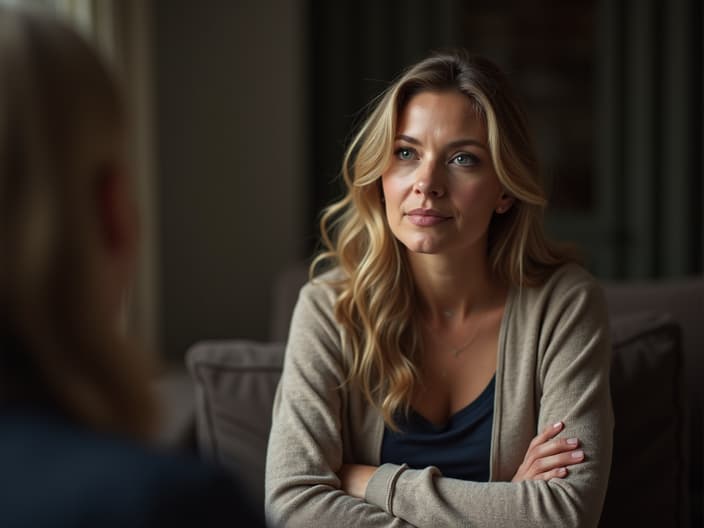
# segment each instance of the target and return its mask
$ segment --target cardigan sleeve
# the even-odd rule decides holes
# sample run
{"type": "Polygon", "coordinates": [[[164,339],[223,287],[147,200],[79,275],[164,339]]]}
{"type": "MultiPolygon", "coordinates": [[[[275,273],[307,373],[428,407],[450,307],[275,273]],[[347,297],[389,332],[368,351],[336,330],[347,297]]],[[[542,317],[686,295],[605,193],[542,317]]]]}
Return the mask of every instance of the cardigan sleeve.
{"type": "MultiPolygon", "coordinates": [[[[478,483],[443,477],[437,468],[411,469],[384,463],[374,474],[367,487],[366,500],[417,526],[528,527],[549,526],[586,527],[597,526],[606,491],[611,460],[613,423],[609,386],[610,344],[607,311],[601,291],[593,279],[552,289],[544,303],[533,306],[528,317],[539,329],[534,340],[535,348],[523,348],[520,353],[537,355],[521,373],[531,371],[535,378],[536,399],[539,403],[537,431],[556,421],[564,420],[568,434],[579,437],[585,456],[584,462],[570,467],[567,478],[546,481],[500,482],[478,483]]],[[[517,335],[508,346],[527,346],[517,335]]],[[[520,445],[521,453],[521,460],[527,447],[520,445]]]]}
{"type": "Polygon", "coordinates": [[[322,526],[349,527],[380,527],[399,528],[409,525],[374,505],[346,494],[340,488],[341,483],[337,475],[343,464],[343,451],[341,434],[343,405],[342,386],[345,378],[341,352],[340,333],[332,313],[332,301],[320,285],[309,284],[303,288],[293,315],[282,375],[275,398],[266,462],[265,505],[268,520],[273,526],[300,527],[322,526]]]}

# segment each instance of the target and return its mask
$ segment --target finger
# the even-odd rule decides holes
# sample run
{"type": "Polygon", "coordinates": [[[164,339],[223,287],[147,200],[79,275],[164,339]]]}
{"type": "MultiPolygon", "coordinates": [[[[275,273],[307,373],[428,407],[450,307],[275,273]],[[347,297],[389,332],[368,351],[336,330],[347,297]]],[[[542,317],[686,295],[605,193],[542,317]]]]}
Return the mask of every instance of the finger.
{"type": "Polygon", "coordinates": [[[564,427],[564,423],[560,421],[545,428],[542,433],[533,438],[533,439],[529,445],[529,449],[536,446],[544,443],[552,438],[558,434],[564,427]]]}
{"type": "Polygon", "coordinates": [[[535,460],[531,467],[531,473],[538,474],[544,473],[559,468],[577,464],[583,462],[585,457],[583,450],[579,449],[574,451],[541,458],[535,460]]]}
{"type": "Polygon", "coordinates": [[[554,439],[543,444],[535,446],[533,446],[531,455],[536,459],[545,457],[560,453],[572,451],[579,447],[579,439],[575,437],[571,438],[564,438],[554,439]]]}
{"type": "Polygon", "coordinates": [[[530,480],[546,480],[544,481],[550,480],[554,478],[563,478],[567,476],[568,472],[567,468],[563,467],[559,467],[543,473],[538,474],[530,480]]]}

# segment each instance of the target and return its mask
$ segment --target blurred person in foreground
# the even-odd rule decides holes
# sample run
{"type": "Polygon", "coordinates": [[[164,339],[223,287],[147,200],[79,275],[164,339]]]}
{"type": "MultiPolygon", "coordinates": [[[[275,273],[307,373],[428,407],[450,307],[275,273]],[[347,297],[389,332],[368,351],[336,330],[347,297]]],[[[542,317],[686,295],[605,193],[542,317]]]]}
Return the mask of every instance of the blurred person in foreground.
{"type": "Polygon", "coordinates": [[[229,476],[194,459],[164,453],[145,446],[155,426],[155,406],[149,385],[154,359],[122,337],[118,322],[124,295],[133,277],[138,243],[137,213],[130,179],[126,169],[126,112],[116,83],[87,43],[56,20],[43,16],[0,7],[0,373],[0,527],[24,527],[257,526],[229,476]]]}

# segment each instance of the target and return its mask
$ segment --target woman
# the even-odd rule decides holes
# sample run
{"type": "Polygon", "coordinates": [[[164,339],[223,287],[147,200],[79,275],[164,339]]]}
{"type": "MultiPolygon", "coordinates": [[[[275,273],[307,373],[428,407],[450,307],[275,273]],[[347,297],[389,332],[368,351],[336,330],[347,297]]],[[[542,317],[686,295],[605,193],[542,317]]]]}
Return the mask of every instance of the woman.
{"type": "Polygon", "coordinates": [[[118,322],[125,293],[133,274],[138,240],[136,210],[125,162],[126,118],[116,84],[88,45],[73,32],[52,19],[0,7],[0,468],[0,527],[155,526],[214,526],[224,519],[247,526],[258,525],[244,509],[229,477],[194,460],[164,454],[143,446],[153,428],[155,415],[149,381],[154,369],[149,356],[122,338],[118,322]]]}
{"type": "Polygon", "coordinates": [[[611,454],[612,417],[608,384],[610,352],[605,304],[594,280],[573,262],[568,252],[545,240],[541,220],[546,201],[540,186],[538,166],[522,115],[499,69],[485,60],[452,53],[433,56],[411,67],[382,96],[350,146],[342,168],[348,194],[326,211],[321,224],[326,250],[313,265],[328,261],[335,268],[303,287],[293,318],[282,377],[276,398],[267,461],[267,512],[271,520],[286,526],[596,526],[607,486],[611,454]]]}

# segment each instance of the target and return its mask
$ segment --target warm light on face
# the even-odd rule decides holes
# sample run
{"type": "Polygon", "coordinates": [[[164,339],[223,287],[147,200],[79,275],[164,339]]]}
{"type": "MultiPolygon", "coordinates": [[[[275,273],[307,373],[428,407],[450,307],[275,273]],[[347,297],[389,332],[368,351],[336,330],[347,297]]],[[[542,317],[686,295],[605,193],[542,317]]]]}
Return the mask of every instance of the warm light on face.
{"type": "Polygon", "coordinates": [[[413,96],[399,116],[391,164],[382,176],[382,186],[385,200],[387,221],[395,237],[411,252],[438,254],[452,252],[486,251],[487,232],[492,215],[501,202],[502,190],[494,170],[487,143],[486,127],[468,97],[457,91],[426,91],[413,96]]]}

